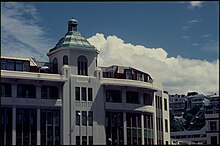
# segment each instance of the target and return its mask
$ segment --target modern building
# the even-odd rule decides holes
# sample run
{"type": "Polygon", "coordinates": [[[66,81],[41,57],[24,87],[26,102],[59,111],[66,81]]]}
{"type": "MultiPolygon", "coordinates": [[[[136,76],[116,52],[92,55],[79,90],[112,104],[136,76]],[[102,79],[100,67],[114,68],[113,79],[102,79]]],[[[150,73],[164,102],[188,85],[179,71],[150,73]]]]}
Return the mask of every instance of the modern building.
{"type": "Polygon", "coordinates": [[[209,105],[205,107],[205,117],[207,128],[206,132],[207,138],[207,144],[217,144],[215,145],[219,144],[219,97],[218,95],[215,95],[207,97],[210,99],[210,103],[209,105]]]}
{"type": "Polygon", "coordinates": [[[186,98],[184,94],[180,95],[177,94],[173,95],[169,95],[169,99],[170,109],[172,109],[172,111],[174,115],[174,116],[179,117],[183,116],[183,113],[184,115],[186,104],[185,106],[186,102],[186,98]]]}
{"type": "MultiPolygon", "coordinates": [[[[182,120],[185,120],[185,124],[183,126],[183,130],[179,131],[172,131],[171,129],[171,139],[174,139],[180,141],[184,141],[186,140],[194,143],[201,144],[219,144],[219,97],[218,95],[214,95],[206,96],[202,94],[199,94],[195,92],[190,92],[192,93],[188,93],[185,97],[185,104],[184,108],[183,108],[185,112],[182,115],[182,117],[173,117],[176,118],[182,118],[182,120]]],[[[175,101],[174,96],[170,100],[171,102],[175,101]]],[[[179,99],[180,98],[175,96],[175,98],[179,99]]],[[[171,112],[174,109],[170,108],[171,112]]],[[[174,125],[173,121],[170,123],[174,125]]],[[[175,111],[176,107],[174,107],[175,111]]]]}
{"type": "Polygon", "coordinates": [[[99,51],[86,40],[77,30],[78,21],[72,18],[68,23],[68,31],[63,38],[61,38],[54,48],[50,49],[47,55],[49,58],[49,62],[41,62],[31,58],[1,57],[1,107],[0,114],[1,118],[0,145],[48,145],[93,144],[170,144],[170,136],[169,105],[168,92],[164,91],[162,83],[152,78],[149,74],[130,67],[117,66],[101,67],[97,67],[97,59],[99,51]]]}

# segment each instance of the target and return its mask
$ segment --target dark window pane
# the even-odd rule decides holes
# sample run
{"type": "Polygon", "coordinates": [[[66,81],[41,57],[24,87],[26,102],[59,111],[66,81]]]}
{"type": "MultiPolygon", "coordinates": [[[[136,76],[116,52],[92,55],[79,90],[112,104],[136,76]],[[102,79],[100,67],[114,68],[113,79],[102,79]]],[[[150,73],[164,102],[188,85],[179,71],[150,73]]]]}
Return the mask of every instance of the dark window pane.
{"type": "Polygon", "coordinates": [[[167,112],[167,99],[164,99],[164,108],[167,112]]]}
{"type": "Polygon", "coordinates": [[[23,62],[21,61],[16,61],[16,71],[23,71],[23,62]]]}
{"type": "Polygon", "coordinates": [[[54,58],[53,63],[53,73],[58,73],[58,63],[57,58],[54,58]]]}
{"type": "Polygon", "coordinates": [[[89,145],[93,145],[93,136],[89,136],[89,145]]]}
{"type": "Polygon", "coordinates": [[[121,91],[117,90],[107,90],[106,93],[106,101],[109,102],[116,102],[121,103],[122,101],[121,95],[121,91]]]}
{"type": "Polygon", "coordinates": [[[168,121],[169,120],[165,119],[165,132],[168,132],[168,121]]]}
{"type": "Polygon", "coordinates": [[[44,98],[48,98],[48,87],[46,86],[42,86],[41,89],[41,98],[46,99],[44,98]]]}
{"type": "Polygon", "coordinates": [[[93,113],[94,112],[90,111],[88,113],[88,126],[93,126],[93,113]]]}
{"type": "Polygon", "coordinates": [[[87,145],[87,136],[82,136],[82,145],[87,145]]]}
{"type": "Polygon", "coordinates": [[[75,100],[80,100],[80,87],[75,87],[75,100]]]}
{"type": "Polygon", "coordinates": [[[1,97],[12,97],[12,93],[11,84],[9,83],[1,83],[1,97]]]}
{"type": "Polygon", "coordinates": [[[139,97],[138,92],[131,91],[127,91],[126,94],[126,102],[128,103],[139,104],[139,97]]]}
{"type": "Polygon", "coordinates": [[[7,70],[7,60],[3,59],[1,59],[1,70],[7,70]]]}
{"type": "Polygon", "coordinates": [[[87,112],[86,111],[82,111],[82,124],[83,126],[87,126],[87,112]]]}
{"type": "Polygon", "coordinates": [[[77,62],[78,68],[78,75],[86,75],[87,76],[88,75],[88,71],[87,58],[86,57],[81,55],[81,57],[80,55],[77,62]]]}
{"type": "Polygon", "coordinates": [[[152,105],[153,103],[153,97],[149,94],[144,93],[143,96],[143,103],[146,105],[152,105]]]}
{"type": "Polygon", "coordinates": [[[82,101],[86,101],[86,88],[84,87],[80,88],[82,89],[82,101]]]}
{"type": "Polygon", "coordinates": [[[76,136],[76,145],[80,145],[80,136],[76,136]]]}
{"type": "Polygon", "coordinates": [[[68,65],[68,56],[64,55],[66,56],[63,56],[63,65],[68,65]]]}
{"type": "Polygon", "coordinates": [[[76,113],[76,125],[80,125],[80,113],[81,115],[80,111],[76,111],[75,115],[76,113]]]}
{"type": "Polygon", "coordinates": [[[92,101],[93,99],[93,95],[92,88],[88,88],[88,101],[92,101]]]}

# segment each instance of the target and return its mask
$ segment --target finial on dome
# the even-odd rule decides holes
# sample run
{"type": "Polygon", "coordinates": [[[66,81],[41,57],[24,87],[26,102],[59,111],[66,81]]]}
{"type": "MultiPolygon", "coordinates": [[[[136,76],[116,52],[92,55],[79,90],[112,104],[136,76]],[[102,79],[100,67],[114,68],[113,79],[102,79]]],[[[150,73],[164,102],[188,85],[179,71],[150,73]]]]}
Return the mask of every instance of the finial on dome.
{"type": "Polygon", "coordinates": [[[73,16],[68,22],[68,32],[78,31],[77,30],[78,21],[76,19],[75,20],[73,16]]]}

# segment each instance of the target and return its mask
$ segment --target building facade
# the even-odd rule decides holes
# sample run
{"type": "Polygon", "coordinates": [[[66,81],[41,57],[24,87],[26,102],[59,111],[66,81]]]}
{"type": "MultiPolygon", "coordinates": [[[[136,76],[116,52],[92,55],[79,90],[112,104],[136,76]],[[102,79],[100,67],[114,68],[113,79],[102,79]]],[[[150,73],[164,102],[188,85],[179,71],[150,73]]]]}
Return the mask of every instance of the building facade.
{"type": "Polygon", "coordinates": [[[74,144],[78,145],[93,144],[129,144],[133,145],[142,144],[170,144],[169,104],[168,93],[163,90],[162,83],[156,80],[152,79],[150,75],[131,67],[116,66],[102,67],[97,67],[97,59],[99,51],[86,40],[77,30],[78,21],[72,18],[68,23],[68,31],[63,38],[61,38],[54,48],[50,49],[47,54],[49,58],[49,62],[41,62],[31,58],[1,57],[1,120],[0,145],[45,145],[74,144]]]}
{"type": "MultiPolygon", "coordinates": [[[[206,96],[202,94],[199,94],[195,92],[191,92],[193,93],[188,93],[185,97],[185,104],[181,104],[186,106],[184,106],[183,110],[184,108],[184,114],[183,112],[182,116],[177,116],[173,118],[181,118],[181,120],[185,121],[184,125],[182,125],[183,129],[179,130],[172,131],[172,128],[171,131],[171,139],[174,139],[178,141],[185,141],[185,140],[198,144],[219,144],[219,95],[214,95],[206,96]]],[[[171,101],[176,101],[172,98],[176,97],[178,99],[180,98],[176,96],[170,96],[171,101]]],[[[174,107],[170,109],[171,111],[177,109],[174,107]]],[[[172,120],[170,124],[175,124],[172,120]]]]}

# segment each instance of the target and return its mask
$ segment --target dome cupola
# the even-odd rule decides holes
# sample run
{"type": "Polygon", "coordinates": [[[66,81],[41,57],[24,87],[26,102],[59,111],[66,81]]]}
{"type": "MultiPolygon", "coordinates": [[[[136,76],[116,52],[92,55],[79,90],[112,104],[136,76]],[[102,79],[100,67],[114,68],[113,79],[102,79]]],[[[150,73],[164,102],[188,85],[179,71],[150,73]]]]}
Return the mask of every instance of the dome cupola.
{"type": "Polygon", "coordinates": [[[68,23],[68,32],[78,31],[77,30],[78,21],[76,20],[72,17],[73,18],[69,20],[68,23]]]}

